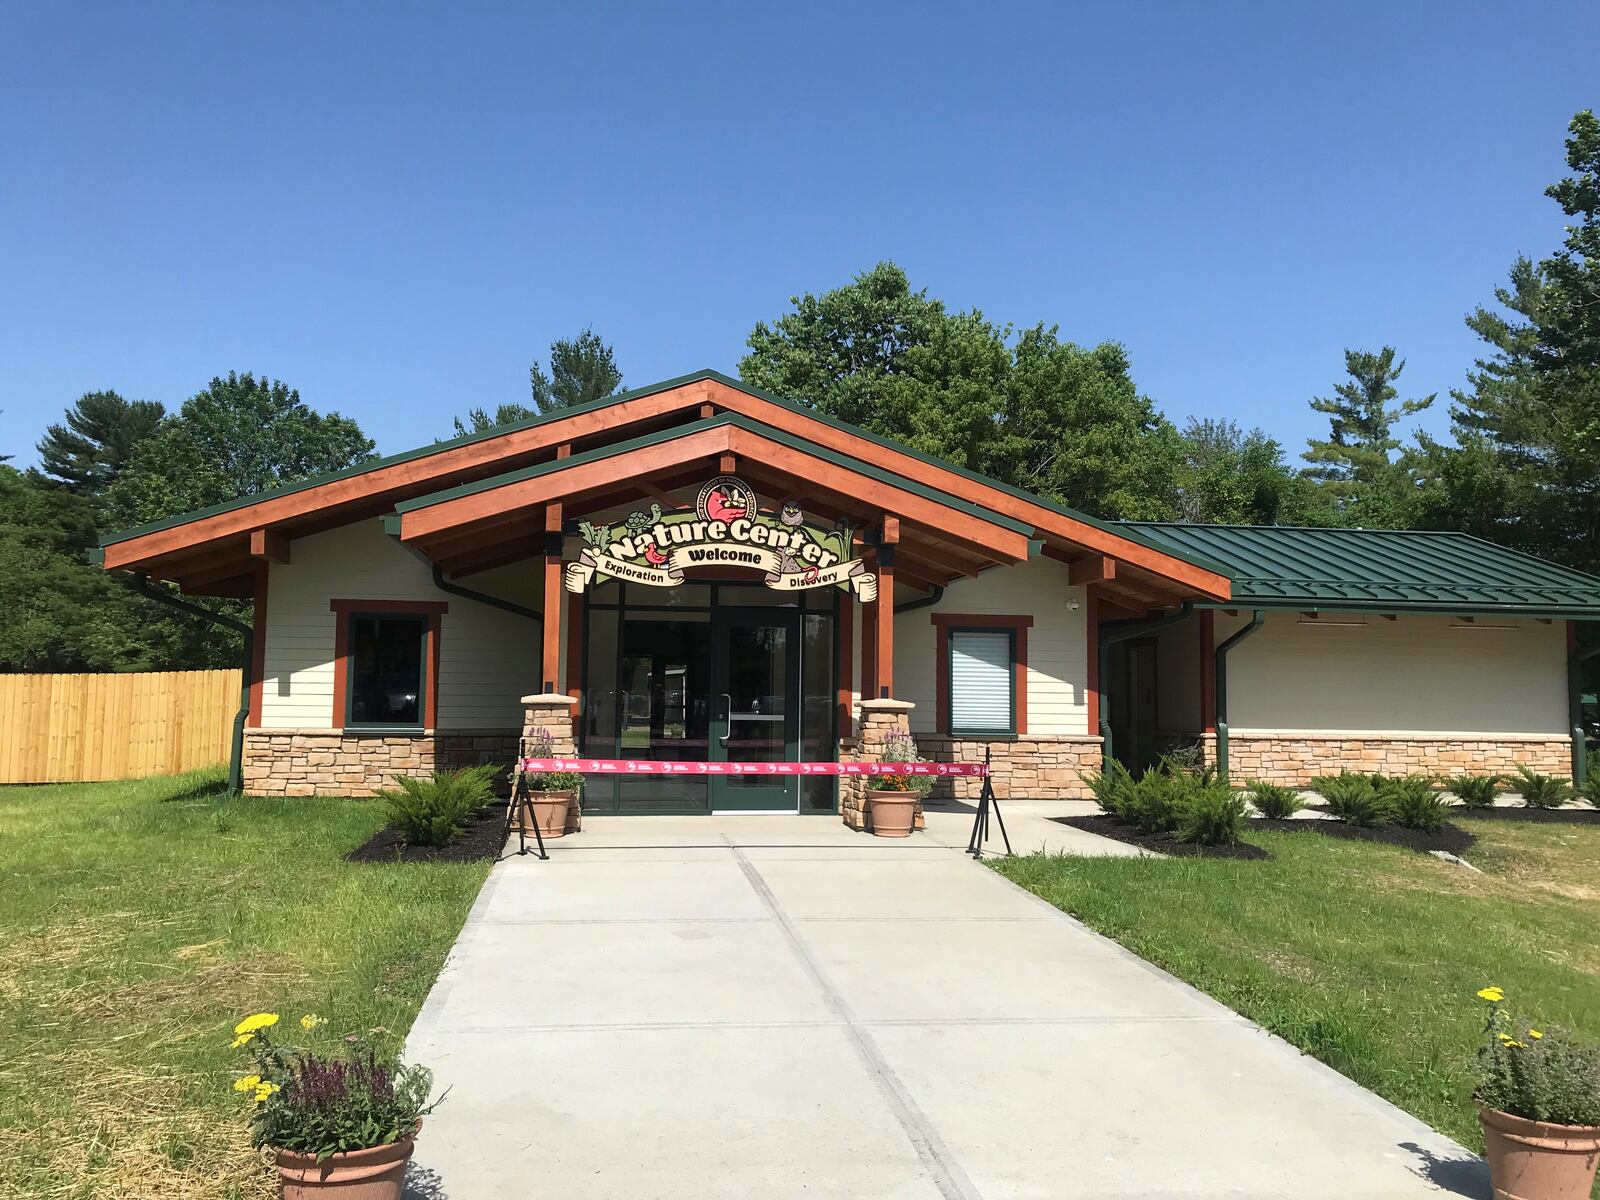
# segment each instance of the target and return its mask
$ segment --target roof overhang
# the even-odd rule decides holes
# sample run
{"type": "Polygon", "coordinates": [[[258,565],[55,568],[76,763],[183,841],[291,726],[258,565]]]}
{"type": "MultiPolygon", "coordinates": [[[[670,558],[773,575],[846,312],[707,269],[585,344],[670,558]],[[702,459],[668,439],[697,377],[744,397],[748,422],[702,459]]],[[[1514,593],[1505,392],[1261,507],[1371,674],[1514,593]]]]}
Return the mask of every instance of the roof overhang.
{"type": "MultiPolygon", "coordinates": [[[[103,543],[106,569],[135,570],[178,581],[189,591],[247,595],[254,573],[263,561],[286,561],[294,537],[399,511],[400,516],[452,502],[458,485],[495,490],[529,484],[499,497],[508,529],[541,485],[508,477],[535,470],[564,471],[557,462],[585,463],[587,455],[661,434],[680,448],[685,429],[706,433],[705,419],[737,417],[715,427],[752,471],[810,480],[801,465],[820,462],[835,482],[851,476],[851,491],[831,493],[842,507],[861,506],[869,495],[894,495],[896,503],[932,505],[956,516],[963,535],[950,529],[944,569],[962,575],[997,561],[1014,561],[1019,536],[1070,562],[1101,557],[1117,563],[1116,579],[1090,571],[1108,600],[1131,607],[1172,605],[1185,598],[1225,600],[1231,596],[1228,574],[1203,557],[1163,548],[1135,529],[1103,522],[822,415],[809,407],[763,393],[715,372],[702,372],[550,414],[361,465],[346,471],[111,535],[103,543]],[[1005,553],[987,558],[971,552],[980,545],[1005,553]],[[980,524],[984,540],[971,542],[980,524]]],[[[910,535],[932,556],[941,549],[920,524],[910,535]]],[[[414,528],[443,517],[417,518],[414,528]]]]}

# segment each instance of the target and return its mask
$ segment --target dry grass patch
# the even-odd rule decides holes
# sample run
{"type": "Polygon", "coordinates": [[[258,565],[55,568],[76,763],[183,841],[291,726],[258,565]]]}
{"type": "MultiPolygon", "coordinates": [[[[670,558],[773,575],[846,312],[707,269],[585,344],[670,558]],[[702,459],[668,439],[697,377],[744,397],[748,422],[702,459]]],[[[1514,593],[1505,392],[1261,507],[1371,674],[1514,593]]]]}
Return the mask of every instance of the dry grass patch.
{"type": "Polygon", "coordinates": [[[239,1064],[226,1047],[233,1024],[247,1011],[323,1012],[345,1028],[407,1030],[487,871],[484,864],[357,866],[341,858],[384,823],[377,805],[340,800],[240,800],[223,797],[215,775],[127,783],[0,789],[0,1028],[0,1200],[266,1197],[276,1193],[271,1171],[251,1148],[231,1081],[239,1064]]]}

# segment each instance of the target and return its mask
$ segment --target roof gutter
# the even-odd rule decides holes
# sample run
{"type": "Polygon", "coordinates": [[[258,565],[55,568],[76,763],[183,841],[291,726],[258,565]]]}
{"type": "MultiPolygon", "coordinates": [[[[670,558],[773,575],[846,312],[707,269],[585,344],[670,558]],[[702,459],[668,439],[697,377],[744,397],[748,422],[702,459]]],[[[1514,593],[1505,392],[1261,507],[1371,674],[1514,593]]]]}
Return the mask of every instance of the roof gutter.
{"type": "Polygon", "coordinates": [[[402,546],[431,570],[432,582],[438,590],[483,604],[534,621],[542,626],[544,621],[542,612],[493,595],[472,589],[446,579],[440,565],[413,546],[400,541],[402,546]]]}
{"type": "Polygon", "coordinates": [[[231,733],[228,791],[235,794],[242,792],[242,766],[244,731],[249,709],[254,635],[253,627],[222,614],[183,599],[164,589],[153,585],[148,575],[141,572],[123,576],[124,582],[135,592],[157,603],[203,620],[213,625],[241,633],[245,639],[241,683],[240,706],[235,716],[231,733]]]}
{"type": "Polygon", "coordinates": [[[898,614],[936,605],[942,598],[945,592],[945,587],[938,585],[932,585],[930,593],[926,596],[915,598],[901,603],[894,606],[894,612],[898,614]]]}
{"type": "Polygon", "coordinates": [[[1214,707],[1216,734],[1216,764],[1219,780],[1225,784],[1229,779],[1229,728],[1227,718],[1227,655],[1234,647],[1261,628],[1264,623],[1265,611],[1258,608],[1253,611],[1252,620],[1214,649],[1214,707]]]}
{"type": "Polygon", "coordinates": [[[1101,626],[1098,633],[1099,731],[1102,741],[1102,770],[1108,770],[1114,758],[1113,738],[1105,689],[1109,674],[1109,649],[1113,645],[1144,634],[1155,632],[1185,619],[1191,615],[1195,606],[1193,601],[1184,601],[1176,612],[1153,620],[1136,622],[1130,625],[1119,623],[1101,626]]]}

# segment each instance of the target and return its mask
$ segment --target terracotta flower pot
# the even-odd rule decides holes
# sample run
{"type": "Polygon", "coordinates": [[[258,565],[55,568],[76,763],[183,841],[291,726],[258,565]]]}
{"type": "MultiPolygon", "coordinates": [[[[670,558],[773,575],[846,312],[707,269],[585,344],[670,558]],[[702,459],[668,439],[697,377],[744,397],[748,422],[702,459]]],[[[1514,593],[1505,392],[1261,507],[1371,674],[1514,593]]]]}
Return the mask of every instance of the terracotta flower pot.
{"type": "Polygon", "coordinates": [[[1481,1105],[1479,1111],[1495,1200],[1588,1200],[1600,1161],[1600,1127],[1561,1125],[1525,1119],[1481,1105]]]}
{"type": "MultiPolygon", "coordinates": [[[[569,810],[576,793],[572,790],[558,791],[533,791],[529,793],[531,807],[541,835],[544,839],[561,838],[566,831],[569,810]]],[[[522,832],[528,834],[534,833],[523,812],[519,817],[522,832]]]]}
{"type": "Polygon", "coordinates": [[[913,828],[918,797],[914,791],[868,790],[868,810],[872,831],[876,836],[901,838],[910,836],[913,828]]]}
{"type": "Polygon", "coordinates": [[[283,1150],[274,1150],[281,1181],[283,1200],[401,1200],[407,1163],[413,1154],[415,1135],[391,1144],[367,1149],[335,1153],[319,1165],[315,1155],[283,1150]]]}

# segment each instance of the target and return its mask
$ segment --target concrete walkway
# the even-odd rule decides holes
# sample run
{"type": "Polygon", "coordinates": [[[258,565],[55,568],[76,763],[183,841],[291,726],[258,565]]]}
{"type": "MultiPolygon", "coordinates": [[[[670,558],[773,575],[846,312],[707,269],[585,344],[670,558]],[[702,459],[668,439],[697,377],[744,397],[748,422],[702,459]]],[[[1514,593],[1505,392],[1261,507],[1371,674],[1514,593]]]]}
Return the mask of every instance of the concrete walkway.
{"type": "Polygon", "coordinates": [[[413,1030],[408,1048],[452,1090],[421,1136],[410,1195],[467,1200],[506,1198],[908,1198],[1360,1197],[1487,1196],[1481,1165],[1450,1141],[946,846],[953,821],[930,821],[930,833],[895,842],[848,832],[832,818],[589,818],[584,834],[553,844],[551,860],[511,859],[496,866],[413,1030]]]}

